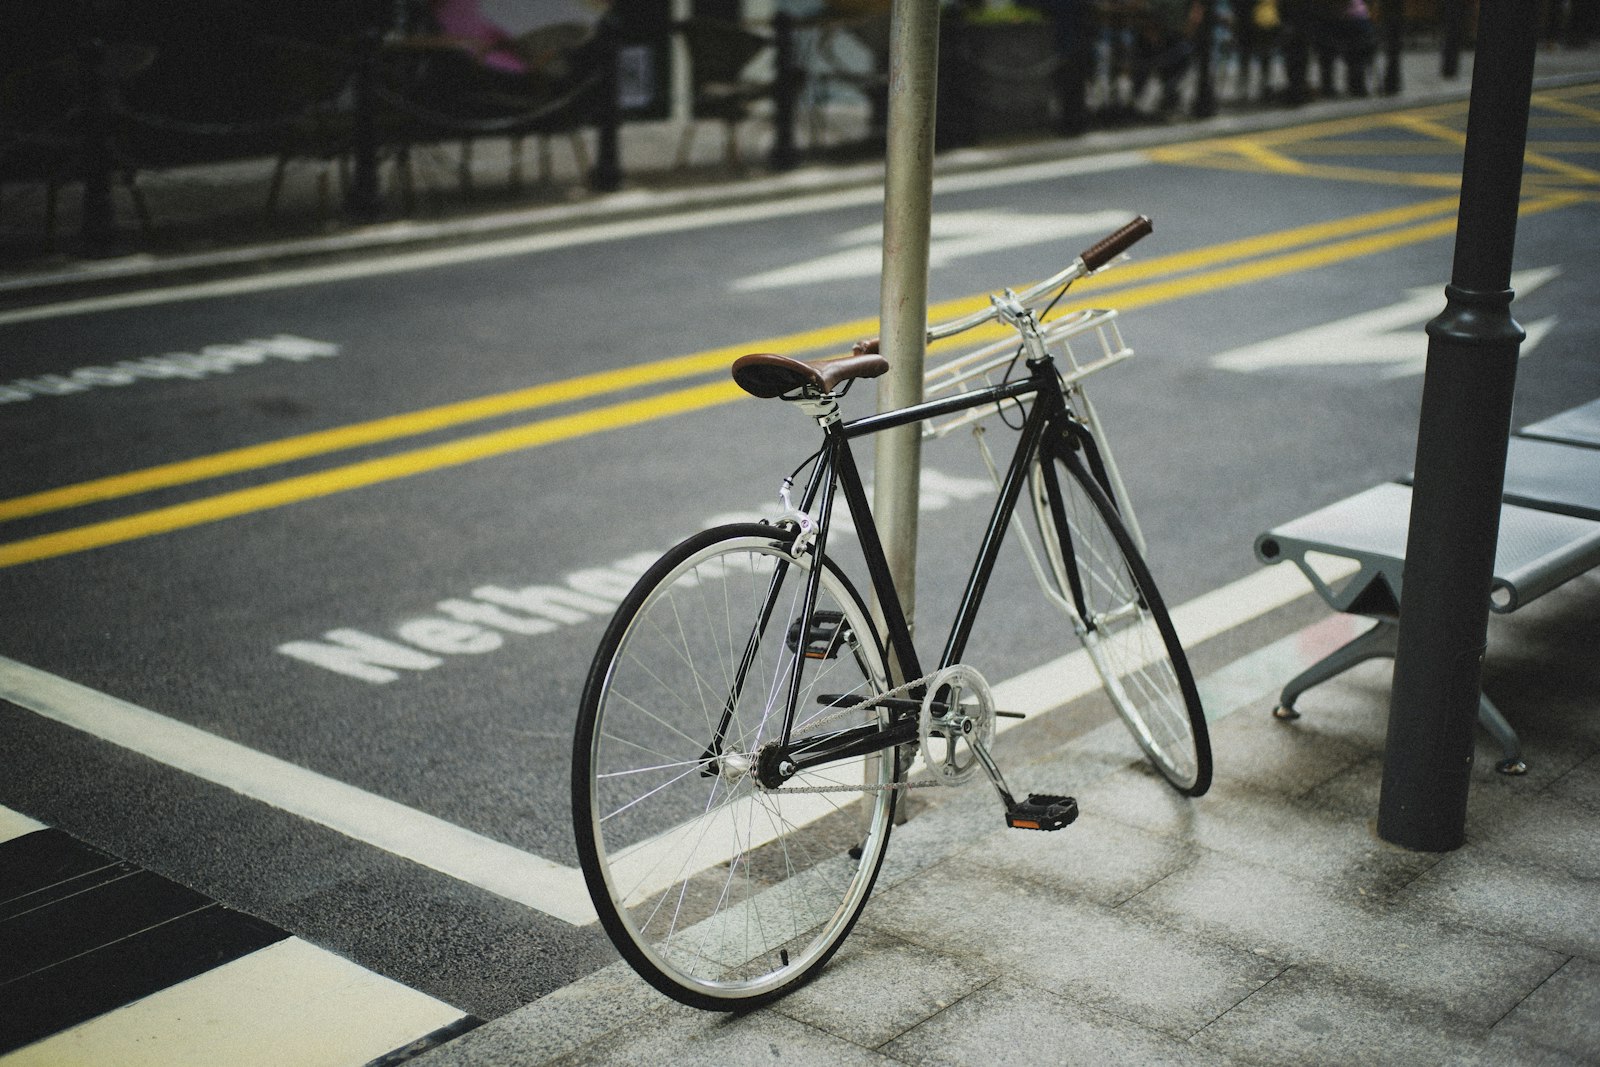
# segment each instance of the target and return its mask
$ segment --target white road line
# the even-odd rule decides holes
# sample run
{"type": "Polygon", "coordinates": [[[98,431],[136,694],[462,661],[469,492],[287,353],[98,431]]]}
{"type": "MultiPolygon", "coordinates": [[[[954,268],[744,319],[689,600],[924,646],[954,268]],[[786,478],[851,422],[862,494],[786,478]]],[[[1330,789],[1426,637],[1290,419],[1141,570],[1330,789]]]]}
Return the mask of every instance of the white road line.
{"type": "MultiPolygon", "coordinates": [[[[1173,623],[1185,648],[1191,648],[1298,599],[1312,589],[1309,583],[1293,566],[1270,566],[1172,609],[1173,623]]],[[[1086,653],[1080,649],[992,686],[996,708],[1034,716],[1049,712],[1097,689],[1101,683],[1086,653]]],[[[1323,570],[1325,580],[1332,582],[1355,570],[1355,564],[1337,560],[1323,570]]],[[[1021,720],[998,719],[997,730],[1007,729],[1021,720]]]]}
{"type": "MultiPolygon", "coordinates": [[[[883,197],[880,185],[829,193],[584,226],[562,231],[486,240],[459,247],[403,252],[385,251],[365,259],[313,267],[295,268],[231,279],[156,288],[0,311],[0,325],[200,299],[234,296],[413,271],[702,228],[765,221],[778,218],[878,203],[883,197]]],[[[1104,155],[951,175],[935,181],[935,193],[968,191],[1140,166],[1151,162],[1140,152],[1121,152],[1104,155]]]]}
{"type": "Polygon", "coordinates": [[[0,697],[64,724],[176,768],[575,925],[591,924],[596,917],[579,871],[504,844],[406,806],[219,737],[138,706],[0,656],[0,697]]]}
{"type": "Polygon", "coordinates": [[[115,1064],[121,1067],[199,1067],[225,1063],[231,1067],[348,1067],[373,1061],[465,1018],[460,1010],[296,938],[289,938],[0,1057],[0,1067],[60,1067],[65,1064],[115,1064]]]}
{"type": "MultiPolygon", "coordinates": [[[[580,871],[517,849],[416,810],[21,663],[0,656],[0,697],[64,724],[354,838],[574,925],[589,925],[597,920],[580,871]]],[[[1310,586],[1294,567],[1274,565],[1186,603],[1173,611],[1174,622],[1186,646],[1196,645],[1304,596],[1310,586]]],[[[997,707],[1036,717],[1094,690],[1099,682],[1081,649],[993,686],[997,707]]],[[[0,840],[4,840],[6,813],[0,808],[0,840]]],[[[1016,720],[1001,720],[1002,730],[1016,720]]]]}
{"type": "Polygon", "coordinates": [[[47,828],[46,825],[3,806],[0,806],[0,844],[5,842],[47,828]]]}

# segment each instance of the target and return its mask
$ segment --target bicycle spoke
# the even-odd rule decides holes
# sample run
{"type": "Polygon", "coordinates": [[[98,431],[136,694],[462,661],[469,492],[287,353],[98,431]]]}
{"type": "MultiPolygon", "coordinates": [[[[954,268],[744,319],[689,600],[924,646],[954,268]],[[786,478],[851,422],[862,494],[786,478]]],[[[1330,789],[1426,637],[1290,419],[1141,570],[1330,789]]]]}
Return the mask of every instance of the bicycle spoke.
{"type": "Polygon", "coordinates": [[[826,561],[790,559],[767,527],[692,539],[651,571],[620,609],[597,659],[579,730],[574,792],[580,855],[603,922],[628,959],[658,987],[694,1004],[762,998],[804,976],[832,953],[864,903],[886,844],[893,799],[885,788],[895,771],[893,760],[853,757],[798,773],[779,791],[767,791],[755,780],[761,747],[780,739],[790,693],[799,692],[794,739],[882,721],[881,709],[846,710],[886,687],[886,674],[864,605],[826,561]],[[815,567],[822,567],[814,613],[805,612],[805,587],[815,567]],[[819,693],[841,694],[841,706],[812,707],[819,693]],[[846,852],[864,840],[870,845],[855,859],[846,852]],[[820,787],[851,790],[843,795],[813,792],[820,787]]]}
{"type": "Polygon", "coordinates": [[[1210,781],[1210,753],[1204,718],[1186,660],[1148,572],[1108,497],[1076,458],[1052,460],[1052,475],[1037,467],[1033,477],[1033,501],[1048,564],[1059,593],[1080,613],[1085,628],[1080,637],[1115,709],[1153,764],[1177,788],[1194,796],[1204,792],[1210,781]]]}

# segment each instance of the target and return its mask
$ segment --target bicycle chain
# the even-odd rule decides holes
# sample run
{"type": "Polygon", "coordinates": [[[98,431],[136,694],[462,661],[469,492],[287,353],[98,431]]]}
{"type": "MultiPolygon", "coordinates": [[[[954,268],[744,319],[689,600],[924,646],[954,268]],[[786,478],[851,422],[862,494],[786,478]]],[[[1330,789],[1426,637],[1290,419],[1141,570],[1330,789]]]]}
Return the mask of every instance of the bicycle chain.
{"type": "MultiPolygon", "coordinates": [[[[770,795],[777,794],[814,794],[844,792],[863,793],[875,793],[941,786],[941,782],[937,780],[911,782],[907,781],[893,782],[887,785],[829,786],[786,786],[775,788],[757,787],[759,792],[770,795]]],[[[940,672],[936,671],[879,694],[868,697],[856,705],[835,712],[810,722],[808,728],[820,727],[870,708],[882,701],[907,694],[911,691],[932,681],[940,672]]]]}

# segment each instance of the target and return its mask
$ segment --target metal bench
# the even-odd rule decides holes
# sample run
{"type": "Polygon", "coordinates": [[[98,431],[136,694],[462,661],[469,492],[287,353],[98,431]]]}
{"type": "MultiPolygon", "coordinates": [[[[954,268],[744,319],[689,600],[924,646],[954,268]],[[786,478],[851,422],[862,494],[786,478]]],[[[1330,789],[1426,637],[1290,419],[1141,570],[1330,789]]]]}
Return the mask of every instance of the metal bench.
{"type": "Polygon", "coordinates": [[[1600,398],[1524,428],[1518,436],[1527,438],[1537,438],[1600,449],[1600,398]]]}
{"type": "MultiPolygon", "coordinates": [[[[1528,428],[1567,434],[1563,439],[1517,435],[1509,443],[1505,490],[1489,608],[1495,613],[1508,614],[1600,563],[1600,401],[1528,428]],[[1573,432],[1582,432],[1586,419],[1593,419],[1593,446],[1571,443],[1573,432]]],[[[1379,485],[1261,534],[1255,542],[1256,555],[1262,563],[1295,562],[1326,602],[1337,611],[1373,617],[1376,625],[1299,674],[1285,686],[1273,715],[1286,720],[1300,717],[1294,703],[1307,690],[1368,659],[1395,656],[1412,490],[1404,481],[1379,485]]],[[[1526,773],[1517,736],[1490,699],[1480,693],[1479,721],[1503,749],[1497,769],[1506,774],[1526,773]]]]}

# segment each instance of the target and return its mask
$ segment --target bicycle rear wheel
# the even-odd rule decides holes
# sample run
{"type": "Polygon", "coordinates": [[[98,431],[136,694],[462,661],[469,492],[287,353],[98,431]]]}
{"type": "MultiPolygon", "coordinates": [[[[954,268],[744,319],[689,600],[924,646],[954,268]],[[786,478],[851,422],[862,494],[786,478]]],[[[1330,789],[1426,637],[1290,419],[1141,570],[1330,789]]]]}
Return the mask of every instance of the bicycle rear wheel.
{"type": "Polygon", "coordinates": [[[779,737],[791,679],[800,672],[793,738],[889,721],[882,708],[840,712],[889,687],[882,647],[860,598],[831,562],[822,562],[817,603],[808,618],[803,613],[804,588],[817,557],[791,553],[793,534],[760,524],[717,528],[691,538],[660,559],[622,602],[598,649],[583,697],[574,746],[572,790],[575,832],[581,865],[601,922],[621,954],[655,988],[693,1007],[729,1010],[755,1006],[782,994],[820,968],[847,935],[868,898],[890,836],[898,762],[892,749],[830,763],[795,776],[780,790],[765,789],[757,779],[761,747],[779,737]]]}
{"type": "Polygon", "coordinates": [[[1088,471],[1078,453],[1068,452],[1048,461],[1042,458],[1034,466],[1031,493],[1048,569],[1060,596],[1076,608],[1074,625],[1119,715],[1158,771],[1180,792],[1197,797],[1208,790],[1212,774],[1212,758],[1206,721],[1189,665],[1165,606],[1146,565],[1109,496],[1088,471]]]}

